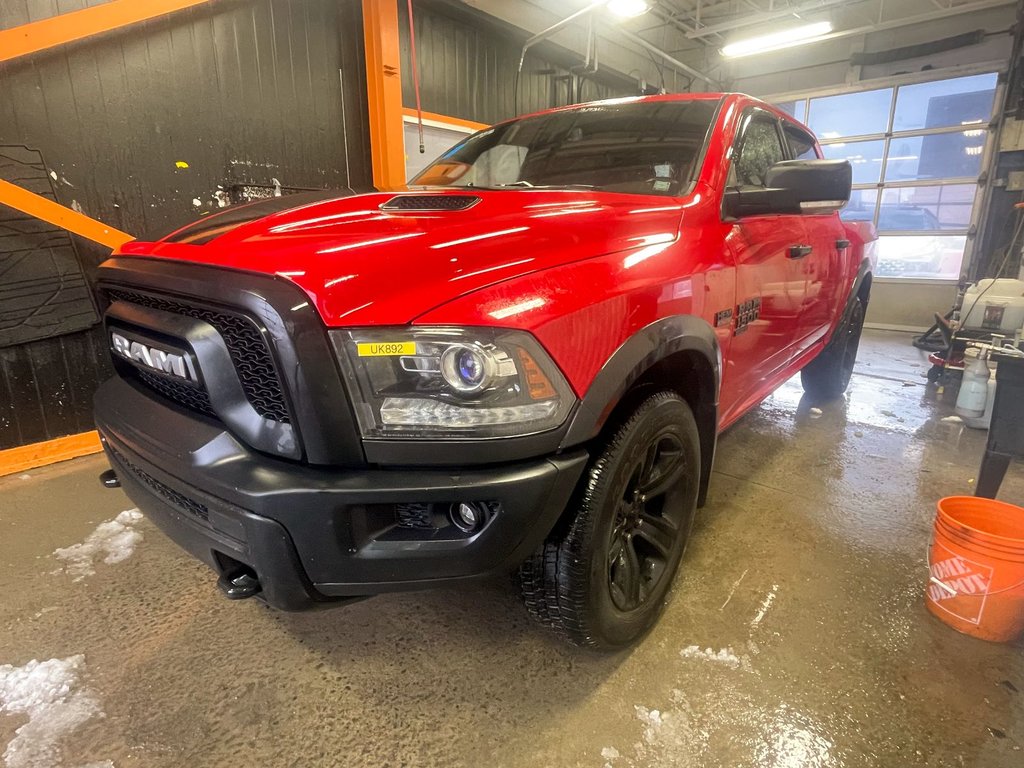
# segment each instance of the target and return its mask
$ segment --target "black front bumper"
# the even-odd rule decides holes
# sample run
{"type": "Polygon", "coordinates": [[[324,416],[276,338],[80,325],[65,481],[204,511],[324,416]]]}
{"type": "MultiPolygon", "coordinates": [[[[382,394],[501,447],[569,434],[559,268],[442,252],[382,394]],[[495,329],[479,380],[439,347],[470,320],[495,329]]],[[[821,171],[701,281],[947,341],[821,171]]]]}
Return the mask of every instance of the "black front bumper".
{"type": "Polygon", "coordinates": [[[256,572],[265,602],[284,610],[300,610],[347,598],[389,591],[423,588],[489,576],[513,569],[543,541],[566,506],[588,459],[584,451],[494,467],[427,469],[340,469],[302,465],[255,452],[243,445],[218,423],[158,402],[126,381],[116,377],[99,388],[95,401],[95,416],[104,446],[127,494],[152,521],[180,546],[222,574],[243,565],[256,572]],[[468,534],[445,522],[446,509],[460,502],[477,502],[490,512],[482,529],[468,534]]]}

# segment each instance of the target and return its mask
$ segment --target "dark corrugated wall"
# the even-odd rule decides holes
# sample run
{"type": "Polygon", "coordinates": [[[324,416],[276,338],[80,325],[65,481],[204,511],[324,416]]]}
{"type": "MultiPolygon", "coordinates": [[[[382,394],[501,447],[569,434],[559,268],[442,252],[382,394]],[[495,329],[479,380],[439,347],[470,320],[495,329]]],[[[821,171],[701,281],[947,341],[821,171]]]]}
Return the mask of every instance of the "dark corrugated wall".
{"type": "MultiPolygon", "coordinates": [[[[513,92],[515,74],[526,33],[510,30],[490,18],[455,9],[442,0],[414,0],[414,12],[418,62],[420,67],[422,108],[427,111],[489,124],[515,116],[513,92]]],[[[543,44],[528,54],[519,86],[518,109],[519,114],[569,103],[566,61],[554,62],[551,57],[534,54],[535,50],[545,51],[543,44]]],[[[579,98],[573,98],[572,102],[635,94],[620,76],[600,72],[584,81],[579,98]]],[[[399,2],[403,66],[403,102],[408,107],[415,107],[411,65],[406,2],[399,2]]]]}
{"type": "MultiPolygon", "coordinates": [[[[216,208],[217,188],[245,182],[301,187],[369,187],[371,178],[360,0],[222,0],[154,21],[0,65],[0,145],[23,145],[41,151],[47,167],[57,175],[58,201],[137,236],[160,233],[216,208]]],[[[91,392],[108,371],[104,338],[96,329],[0,350],[0,449],[91,429],[91,392]]],[[[95,4],[85,0],[0,0],[0,27],[6,28],[95,4]]],[[[87,276],[108,253],[94,244],[78,240],[87,276]]]]}

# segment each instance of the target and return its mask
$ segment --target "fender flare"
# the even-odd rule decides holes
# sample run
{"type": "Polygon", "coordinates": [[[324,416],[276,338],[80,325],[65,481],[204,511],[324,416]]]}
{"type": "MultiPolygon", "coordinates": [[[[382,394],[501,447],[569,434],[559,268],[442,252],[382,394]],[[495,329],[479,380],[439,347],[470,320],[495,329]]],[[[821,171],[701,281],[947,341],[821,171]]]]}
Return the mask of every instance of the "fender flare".
{"type": "Polygon", "coordinates": [[[643,328],[628,339],[613,353],[598,372],[573,415],[559,450],[567,450],[591,440],[601,432],[615,408],[634,385],[659,362],[681,352],[695,353],[705,360],[711,373],[711,381],[703,383],[700,401],[694,414],[700,431],[702,455],[700,504],[704,504],[717,440],[718,424],[718,406],[722,367],[722,353],[712,325],[698,316],[678,315],[661,319],[643,328]]]}

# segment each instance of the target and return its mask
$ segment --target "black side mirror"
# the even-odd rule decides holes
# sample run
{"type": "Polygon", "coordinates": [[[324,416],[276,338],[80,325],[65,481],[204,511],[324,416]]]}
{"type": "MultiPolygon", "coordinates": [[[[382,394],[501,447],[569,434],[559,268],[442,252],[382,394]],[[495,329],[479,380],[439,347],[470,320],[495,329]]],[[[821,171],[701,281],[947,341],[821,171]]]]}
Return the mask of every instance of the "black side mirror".
{"type": "Polygon", "coordinates": [[[727,190],[724,196],[724,213],[733,218],[741,218],[745,216],[792,214],[828,214],[839,210],[845,206],[850,199],[852,184],[852,167],[847,160],[816,160],[781,161],[768,169],[765,188],[732,188],[727,190]]]}

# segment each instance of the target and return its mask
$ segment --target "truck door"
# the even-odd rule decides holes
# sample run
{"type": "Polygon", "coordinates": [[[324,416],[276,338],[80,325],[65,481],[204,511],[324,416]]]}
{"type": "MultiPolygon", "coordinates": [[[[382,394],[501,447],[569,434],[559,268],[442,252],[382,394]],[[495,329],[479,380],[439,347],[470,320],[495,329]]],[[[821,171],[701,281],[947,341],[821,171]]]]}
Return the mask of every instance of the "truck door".
{"type": "MultiPolygon", "coordinates": [[[[840,310],[845,286],[843,275],[845,254],[844,243],[844,229],[837,213],[816,215],[801,216],[805,234],[804,243],[809,249],[798,260],[805,279],[805,293],[800,322],[802,339],[796,352],[801,352],[823,338],[840,310]]],[[[791,159],[818,159],[815,138],[795,125],[783,120],[783,132],[791,159]]]]}
{"type": "MultiPolygon", "coordinates": [[[[775,378],[794,356],[801,337],[801,317],[806,291],[804,268],[792,249],[806,245],[802,217],[798,215],[761,215],[744,217],[734,222],[725,240],[736,263],[736,304],[733,309],[733,334],[730,358],[723,378],[722,417],[726,423],[776,385],[775,378]]],[[[766,111],[754,108],[743,116],[738,139],[734,147],[727,187],[764,187],[768,169],[789,156],[784,148],[778,119],[766,111]]]]}

